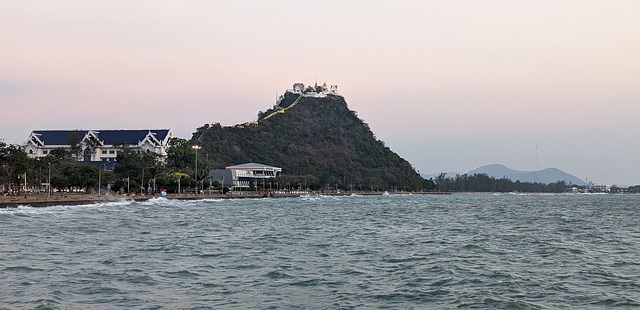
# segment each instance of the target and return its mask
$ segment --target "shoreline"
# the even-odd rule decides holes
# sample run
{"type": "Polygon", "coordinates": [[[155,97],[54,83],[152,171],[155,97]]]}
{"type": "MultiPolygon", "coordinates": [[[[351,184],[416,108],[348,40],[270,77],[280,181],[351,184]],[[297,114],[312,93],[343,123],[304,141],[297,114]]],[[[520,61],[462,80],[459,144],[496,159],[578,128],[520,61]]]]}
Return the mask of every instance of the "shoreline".
{"type": "MultiPolygon", "coordinates": [[[[41,207],[64,205],[76,205],[91,204],[103,202],[130,201],[144,201],[156,198],[162,198],[180,200],[224,199],[270,198],[286,198],[310,195],[343,196],[349,196],[353,194],[365,196],[372,195],[383,195],[383,192],[352,192],[330,193],[315,192],[307,193],[297,193],[277,193],[273,196],[265,196],[263,193],[257,194],[244,193],[240,194],[167,194],[166,196],[156,195],[115,195],[111,194],[107,195],[69,193],[65,194],[56,193],[56,194],[49,196],[45,194],[33,194],[13,196],[0,196],[0,209],[9,208],[16,208],[20,206],[41,207]]],[[[450,192],[398,192],[389,194],[394,195],[426,194],[437,195],[450,195],[450,192]]]]}

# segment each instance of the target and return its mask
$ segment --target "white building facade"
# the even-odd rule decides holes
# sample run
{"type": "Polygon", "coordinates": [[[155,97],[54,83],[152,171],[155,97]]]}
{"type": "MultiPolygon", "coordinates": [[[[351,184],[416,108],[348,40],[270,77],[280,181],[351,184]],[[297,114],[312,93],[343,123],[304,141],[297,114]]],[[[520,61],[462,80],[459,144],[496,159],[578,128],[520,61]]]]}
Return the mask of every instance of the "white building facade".
{"type": "Polygon", "coordinates": [[[261,180],[272,178],[280,176],[282,172],[282,168],[256,163],[247,163],[244,164],[226,167],[226,170],[212,170],[210,173],[212,181],[216,181],[224,183],[224,185],[237,189],[245,189],[250,187],[250,185],[261,180]]]}
{"type": "Polygon", "coordinates": [[[120,143],[128,145],[130,149],[140,152],[154,153],[165,156],[169,141],[173,136],[171,129],[167,129],[151,130],[146,129],[142,130],[37,130],[32,132],[29,137],[27,142],[24,146],[24,151],[32,158],[42,157],[46,156],[53,150],[59,148],[70,150],[73,143],[79,145],[81,153],[78,160],[85,162],[108,162],[115,161],[118,152],[118,148],[114,146],[120,143]]]}

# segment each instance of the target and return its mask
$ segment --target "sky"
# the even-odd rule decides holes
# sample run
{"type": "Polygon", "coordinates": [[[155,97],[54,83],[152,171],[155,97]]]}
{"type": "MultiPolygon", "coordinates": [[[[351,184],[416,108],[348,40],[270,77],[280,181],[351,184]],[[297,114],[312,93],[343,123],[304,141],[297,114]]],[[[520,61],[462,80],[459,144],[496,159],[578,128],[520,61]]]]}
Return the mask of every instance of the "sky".
{"type": "Polygon", "coordinates": [[[592,0],[374,1],[274,1],[61,0],[0,0],[0,137],[7,143],[24,143],[33,129],[147,129],[172,128],[175,136],[189,139],[196,128],[210,122],[231,125],[256,120],[258,112],[272,108],[276,97],[296,82],[337,84],[348,104],[392,150],[410,162],[421,173],[455,172],[464,173],[484,165],[499,163],[516,170],[533,170],[554,167],[599,184],[634,185],[640,182],[640,1],[592,0]]]}

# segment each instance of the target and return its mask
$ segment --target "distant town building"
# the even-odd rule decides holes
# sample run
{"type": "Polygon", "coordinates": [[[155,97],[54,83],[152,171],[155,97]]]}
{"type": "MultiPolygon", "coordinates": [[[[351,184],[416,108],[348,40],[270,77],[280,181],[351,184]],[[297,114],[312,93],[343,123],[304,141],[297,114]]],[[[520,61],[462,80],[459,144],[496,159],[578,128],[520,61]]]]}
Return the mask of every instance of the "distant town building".
{"type": "Polygon", "coordinates": [[[223,170],[210,170],[210,179],[224,184],[226,186],[236,189],[245,189],[250,187],[250,185],[259,180],[277,177],[282,174],[282,168],[256,163],[248,163],[239,165],[230,166],[223,170]]]}
{"type": "Polygon", "coordinates": [[[79,145],[81,153],[77,160],[90,163],[101,162],[115,162],[118,150],[113,144],[122,143],[127,144],[132,150],[140,152],[156,153],[164,156],[168,147],[168,142],[173,136],[171,129],[167,129],[151,130],[145,129],[143,130],[38,130],[32,131],[24,148],[29,157],[34,158],[47,156],[53,150],[59,148],[70,150],[73,143],[79,145]]]}
{"type": "Polygon", "coordinates": [[[572,192],[577,193],[610,193],[613,186],[609,185],[599,185],[592,181],[588,180],[586,181],[587,185],[579,186],[573,186],[571,189],[572,192]]]}

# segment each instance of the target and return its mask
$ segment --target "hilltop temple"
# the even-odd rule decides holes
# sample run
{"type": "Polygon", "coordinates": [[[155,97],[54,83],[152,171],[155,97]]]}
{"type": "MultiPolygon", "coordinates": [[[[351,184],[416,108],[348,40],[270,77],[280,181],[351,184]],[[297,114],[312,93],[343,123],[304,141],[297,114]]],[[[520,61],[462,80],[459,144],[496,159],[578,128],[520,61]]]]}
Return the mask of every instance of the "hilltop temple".
{"type": "Polygon", "coordinates": [[[305,88],[305,85],[302,83],[294,83],[292,89],[287,89],[286,92],[294,93],[299,94],[305,97],[325,97],[329,94],[334,95],[338,95],[338,85],[332,85],[328,88],[326,82],[319,86],[316,81],[315,85],[313,86],[310,85],[305,88]]]}

